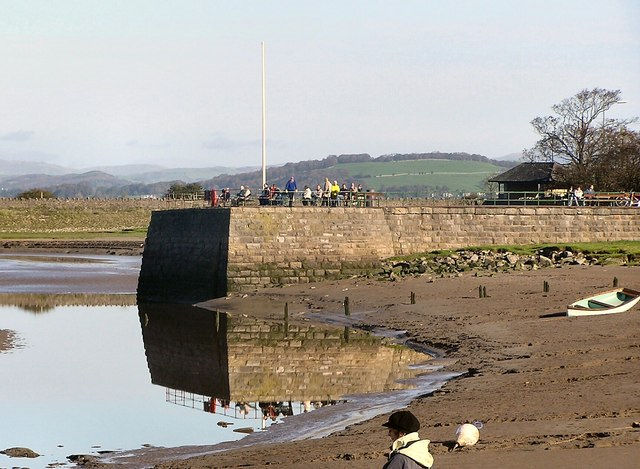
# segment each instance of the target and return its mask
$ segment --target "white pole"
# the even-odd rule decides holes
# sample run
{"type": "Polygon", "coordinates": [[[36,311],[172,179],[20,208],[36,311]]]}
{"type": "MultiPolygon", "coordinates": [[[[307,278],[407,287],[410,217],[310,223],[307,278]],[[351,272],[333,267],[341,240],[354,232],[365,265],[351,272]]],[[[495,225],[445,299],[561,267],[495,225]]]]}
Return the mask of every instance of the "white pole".
{"type": "Polygon", "coordinates": [[[264,42],[261,42],[262,60],[262,185],[266,184],[266,94],[265,61],[265,47],[264,42]]]}

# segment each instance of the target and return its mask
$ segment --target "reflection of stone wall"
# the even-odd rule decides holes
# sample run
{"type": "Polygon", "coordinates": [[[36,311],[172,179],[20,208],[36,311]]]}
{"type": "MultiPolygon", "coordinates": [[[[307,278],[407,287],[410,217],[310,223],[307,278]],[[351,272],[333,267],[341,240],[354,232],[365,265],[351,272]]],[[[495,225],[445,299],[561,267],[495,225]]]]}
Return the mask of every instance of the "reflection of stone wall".
{"type": "Polygon", "coordinates": [[[227,315],[217,313],[186,305],[139,304],[139,314],[145,351],[152,383],[170,388],[182,390],[191,393],[229,399],[229,383],[227,361],[227,344],[226,340],[227,322],[227,315]]]}
{"type": "Polygon", "coordinates": [[[153,304],[139,306],[141,327],[152,383],[200,395],[240,401],[333,400],[347,394],[373,392],[403,388],[396,380],[412,377],[414,373],[407,365],[424,361],[427,357],[408,348],[387,344],[383,340],[362,332],[323,328],[308,326],[289,325],[287,333],[283,324],[269,323],[242,318],[228,319],[226,315],[184,305],[168,305],[153,304]]]}
{"type": "Polygon", "coordinates": [[[138,293],[143,300],[163,298],[169,301],[197,301],[225,295],[227,291],[260,285],[302,283],[347,275],[376,267],[383,258],[437,249],[456,248],[487,244],[563,243],[578,241],[604,241],[640,239],[640,216],[637,208],[589,207],[492,207],[481,206],[453,207],[416,206],[410,207],[333,208],[309,207],[243,207],[226,209],[179,210],[153,213],[144,254],[138,293]]]}
{"type": "Polygon", "coordinates": [[[403,388],[395,381],[410,378],[416,374],[406,366],[425,361],[427,357],[408,348],[386,344],[380,339],[359,331],[348,331],[348,341],[343,330],[327,330],[311,326],[289,325],[287,334],[283,325],[234,320],[231,323],[227,336],[228,346],[229,379],[232,399],[241,401],[334,400],[349,394],[376,392],[403,388]]]}

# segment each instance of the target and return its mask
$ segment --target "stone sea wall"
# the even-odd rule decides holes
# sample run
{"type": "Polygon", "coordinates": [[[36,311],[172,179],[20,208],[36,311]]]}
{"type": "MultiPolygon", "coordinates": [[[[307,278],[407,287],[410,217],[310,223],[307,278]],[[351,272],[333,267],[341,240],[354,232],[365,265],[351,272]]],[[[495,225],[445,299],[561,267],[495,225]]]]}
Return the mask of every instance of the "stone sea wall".
{"type": "Polygon", "coordinates": [[[640,210],[632,208],[592,207],[505,207],[472,206],[468,207],[401,207],[384,209],[392,232],[395,255],[411,254],[431,250],[484,245],[585,242],[624,240],[640,240],[640,210]]]}
{"type": "Polygon", "coordinates": [[[340,208],[324,209],[315,207],[288,209],[279,207],[233,209],[229,230],[229,254],[228,277],[230,288],[234,289],[248,285],[307,283],[327,278],[337,278],[380,266],[380,260],[394,255],[392,234],[382,211],[377,209],[355,208],[340,208]]]}
{"type": "Polygon", "coordinates": [[[379,268],[384,258],[434,250],[493,244],[560,243],[595,241],[640,240],[640,210],[636,208],[590,207],[494,207],[476,206],[454,207],[414,206],[408,207],[344,208],[302,207],[243,207],[228,209],[200,209],[153,212],[144,254],[139,289],[144,300],[160,296],[175,301],[177,296],[186,301],[197,301],[256,286],[313,282],[321,279],[334,278],[379,268]]]}

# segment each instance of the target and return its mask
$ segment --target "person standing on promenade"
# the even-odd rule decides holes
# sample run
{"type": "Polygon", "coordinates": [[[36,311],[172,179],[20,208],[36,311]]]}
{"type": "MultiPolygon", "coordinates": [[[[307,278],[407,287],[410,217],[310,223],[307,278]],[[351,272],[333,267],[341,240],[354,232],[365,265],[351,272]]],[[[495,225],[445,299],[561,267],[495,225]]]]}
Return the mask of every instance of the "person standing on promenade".
{"type": "Polygon", "coordinates": [[[571,186],[567,193],[568,197],[568,201],[567,204],[568,206],[572,206],[575,201],[576,206],[577,204],[577,200],[573,186],[571,186]]]}
{"type": "Polygon", "coordinates": [[[289,207],[292,207],[293,205],[295,193],[297,189],[297,185],[293,176],[292,176],[287,183],[285,187],[286,192],[287,191],[289,199],[289,207]]]}
{"type": "Polygon", "coordinates": [[[421,440],[418,434],[420,424],[417,418],[409,411],[398,411],[391,414],[388,421],[383,426],[388,428],[388,432],[392,442],[391,450],[387,462],[382,469],[419,469],[430,468],[433,464],[433,458],[428,449],[429,440],[421,440]]]}
{"type": "Polygon", "coordinates": [[[325,178],[323,193],[323,201],[322,205],[324,205],[329,206],[329,201],[331,190],[332,185],[329,179],[330,178],[325,178]]]}
{"type": "Polygon", "coordinates": [[[330,198],[331,200],[330,205],[336,207],[334,206],[338,206],[338,198],[340,191],[340,187],[335,179],[333,183],[330,187],[330,198]]]}
{"type": "Polygon", "coordinates": [[[584,193],[581,187],[582,186],[578,186],[574,193],[575,196],[576,206],[580,206],[581,205],[581,201],[583,198],[584,193]]]}

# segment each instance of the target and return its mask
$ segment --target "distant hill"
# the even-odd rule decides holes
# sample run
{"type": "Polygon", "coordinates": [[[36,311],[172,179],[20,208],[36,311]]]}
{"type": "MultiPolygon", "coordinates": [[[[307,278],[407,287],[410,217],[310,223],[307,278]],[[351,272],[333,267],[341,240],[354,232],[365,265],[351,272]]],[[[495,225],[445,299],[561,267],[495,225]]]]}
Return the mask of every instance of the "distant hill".
{"type": "MultiPolygon", "coordinates": [[[[478,154],[433,152],[429,153],[391,154],[373,158],[368,154],[356,154],[332,155],[320,160],[309,160],[268,168],[268,181],[282,187],[291,175],[295,176],[301,190],[306,184],[313,188],[327,177],[340,183],[360,183],[366,188],[380,191],[419,194],[435,194],[483,191],[485,179],[517,164],[512,161],[497,161],[478,154]]],[[[34,188],[47,189],[59,197],[87,197],[163,196],[172,183],[200,182],[205,188],[237,188],[241,185],[247,185],[258,193],[261,183],[261,171],[256,168],[207,167],[203,168],[165,168],[155,165],[125,165],[121,166],[103,166],[104,171],[96,170],[55,175],[43,173],[19,175],[0,176],[0,196],[14,196],[23,191],[34,188]]]]}
{"type": "Polygon", "coordinates": [[[501,161],[511,161],[522,162],[523,154],[522,152],[514,152],[516,153],[512,153],[495,158],[496,160],[501,161]]]}
{"type": "Polygon", "coordinates": [[[91,195],[95,195],[97,190],[101,188],[119,186],[125,185],[130,183],[129,181],[117,178],[112,175],[98,171],[92,171],[84,173],[75,173],[56,176],[44,174],[30,174],[0,179],[0,184],[7,195],[13,196],[25,190],[32,188],[39,188],[49,190],[59,197],[79,197],[91,195]]]}
{"type": "Polygon", "coordinates": [[[168,168],[160,165],[144,164],[128,164],[126,165],[119,165],[101,166],[82,168],[81,172],[98,171],[110,174],[119,177],[130,179],[130,175],[165,170],[168,168]]]}
{"type": "Polygon", "coordinates": [[[156,165],[129,165],[100,167],[107,171],[95,169],[79,172],[66,168],[44,163],[5,162],[17,172],[5,175],[0,174],[0,196],[14,196],[23,191],[37,187],[48,190],[60,197],[80,197],[84,196],[111,197],[142,196],[149,195],[162,196],[173,182],[191,183],[226,173],[230,174],[255,169],[254,167],[243,167],[237,168],[220,166],[199,168],[166,168],[156,165]],[[29,168],[41,168],[41,171],[24,174],[23,171],[29,168]]]}
{"type": "Polygon", "coordinates": [[[70,168],[38,161],[25,161],[19,160],[15,161],[0,159],[0,177],[7,176],[15,176],[29,174],[39,174],[60,175],[69,173],[75,171],[71,168],[70,168]]]}
{"type": "MultiPolygon", "coordinates": [[[[485,179],[515,165],[515,163],[493,160],[481,155],[461,153],[433,153],[396,154],[384,155],[374,158],[367,154],[330,156],[320,160],[313,160],[286,164],[280,167],[268,168],[268,182],[283,187],[290,176],[295,175],[299,188],[308,185],[313,188],[327,177],[331,180],[337,180],[340,184],[353,182],[362,184],[365,188],[389,192],[418,193],[431,192],[437,194],[447,193],[474,192],[483,190],[485,179]]],[[[205,188],[237,188],[241,185],[247,185],[256,191],[261,187],[261,170],[233,175],[223,175],[201,182],[205,188]]]]}
{"type": "Polygon", "coordinates": [[[127,179],[138,182],[147,183],[152,183],[160,181],[177,180],[189,183],[194,182],[224,174],[236,174],[256,170],[256,167],[238,167],[238,168],[218,166],[212,167],[190,168],[166,168],[158,170],[143,172],[133,173],[126,175],[127,179]]]}

